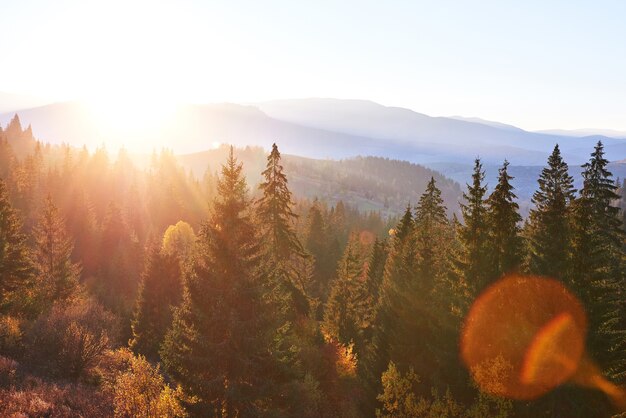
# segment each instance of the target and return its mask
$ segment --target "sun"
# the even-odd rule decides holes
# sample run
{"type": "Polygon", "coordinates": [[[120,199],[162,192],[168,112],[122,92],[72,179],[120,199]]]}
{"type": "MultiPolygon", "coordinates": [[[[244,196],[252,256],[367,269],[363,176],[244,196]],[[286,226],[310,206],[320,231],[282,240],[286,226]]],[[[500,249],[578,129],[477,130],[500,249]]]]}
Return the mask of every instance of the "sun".
{"type": "Polygon", "coordinates": [[[153,136],[170,123],[175,114],[178,104],[173,98],[163,97],[156,97],[150,94],[133,91],[122,91],[115,94],[100,94],[86,100],[87,107],[92,115],[95,124],[102,137],[129,137],[134,135],[143,136],[148,135],[153,136]]]}

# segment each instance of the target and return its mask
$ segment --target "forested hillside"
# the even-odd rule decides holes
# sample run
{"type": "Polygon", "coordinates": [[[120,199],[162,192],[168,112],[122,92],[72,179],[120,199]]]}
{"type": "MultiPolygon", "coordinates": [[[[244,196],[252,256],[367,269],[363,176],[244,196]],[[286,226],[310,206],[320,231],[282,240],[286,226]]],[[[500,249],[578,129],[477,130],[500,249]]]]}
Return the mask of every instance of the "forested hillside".
{"type": "MultiPolygon", "coordinates": [[[[399,216],[410,202],[415,203],[431,177],[435,178],[441,190],[445,205],[449,208],[448,215],[458,211],[458,203],[461,197],[461,189],[459,184],[424,166],[403,161],[377,157],[359,157],[342,160],[319,160],[283,154],[283,165],[290,174],[290,188],[295,196],[310,199],[318,198],[332,204],[342,201],[362,210],[369,211],[379,211],[385,216],[399,216]]],[[[182,166],[192,170],[195,175],[199,177],[205,173],[207,166],[215,172],[227,156],[228,146],[223,146],[217,149],[200,153],[177,156],[182,166]]],[[[260,174],[265,163],[265,152],[259,147],[248,147],[237,154],[243,163],[246,176],[252,185],[261,181],[260,174]]]]}
{"type": "MultiPolygon", "coordinates": [[[[220,148],[207,171],[207,155],[176,156],[165,150],[138,164],[124,151],[112,157],[102,148],[94,151],[38,143],[20,127],[19,137],[31,146],[15,151],[17,127],[0,133],[0,416],[67,416],[170,417],[193,416],[242,417],[361,417],[610,416],[617,408],[600,390],[567,384],[542,387],[541,398],[513,400],[504,396],[514,360],[503,355],[468,370],[458,354],[464,319],[479,296],[505,275],[515,273],[552,277],[578,297],[588,318],[587,354],[611,383],[626,384],[626,307],[624,201],[599,142],[582,168],[583,186],[577,191],[557,145],[540,174],[527,221],[522,219],[506,161],[491,192],[486,189],[482,164],[476,160],[458,211],[452,206],[460,186],[418,165],[379,158],[361,158],[332,162],[281,156],[277,144],[261,158],[260,148],[220,148]]],[[[528,334],[524,328],[508,328],[508,339],[528,334]]],[[[534,359],[548,368],[550,357],[534,359]]]]}

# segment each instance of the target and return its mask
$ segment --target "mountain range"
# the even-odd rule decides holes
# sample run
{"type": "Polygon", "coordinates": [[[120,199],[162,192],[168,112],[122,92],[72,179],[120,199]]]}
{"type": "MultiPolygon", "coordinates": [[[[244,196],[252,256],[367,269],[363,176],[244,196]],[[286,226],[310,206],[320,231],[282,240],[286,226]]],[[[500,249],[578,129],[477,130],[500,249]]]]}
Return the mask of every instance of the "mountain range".
{"type": "MultiPolygon", "coordinates": [[[[245,105],[231,104],[186,105],[178,108],[175,114],[157,133],[145,134],[135,132],[128,140],[127,147],[151,145],[147,151],[164,146],[180,153],[206,150],[215,142],[269,147],[276,140],[287,153],[318,158],[338,159],[359,155],[371,155],[401,159],[416,163],[426,164],[446,162],[455,163],[469,163],[478,155],[486,164],[499,164],[506,158],[514,165],[543,165],[553,146],[558,143],[566,160],[571,164],[581,164],[586,160],[594,144],[599,140],[604,141],[607,157],[611,160],[622,160],[626,155],[626,139],[604,135],[573,136],[562,132],[558,134],[529,132],[513,126],[474,118],[446,117],[433,117],[402,108],[384,106],[370,101],[327,99],[299,99],[265,102],[245,105]]],[[[32,124],[36,138],[53,143],[65,142],[76,146],[96,146],[111,139],[102,135],[102,129],[82,104],[75,102],[65,102],[18,110],[23,125],[32,124]]],[[[12,118],[14,111],[0,114],[0,123],[4,125],[12,118]]]]}
{"type": "MultiPolygon", "coordinates": [[[[327,99],[317,98],[273,101],[245,104],[212,104],[179,106],[169,120],[157,121],[161,128],[150,133],[135,132],[127,138],[114,138],[133,152],[146,152],[166,146],[178,154],[193,154],[212,148],[219,143],[240,146],[255,145],[267,149],[276,141],[283,153],[312,158],[340,160],[358,156],[374,156],[402,160],[427,166],[462,184],[468,181],[474,158],[480,157],[487,171],[487,182],[494,185],[498,167],[506,158],[511,164],[511,174],[517,177],[514,182],[523,201],[528,201],[536,185],[536,178],[556,143],[578,179],[579,166],[587,160],[595,144],[600,140],[604,143],[607,158],[614,162],[610,168],[616,176],[626,178],[626,163],[620,161],[626,157],[626,141],[618,131],[599,130],[530,132],[511,125],[475,118],[455,117],[433,117],[403,108],[384,106],[370,101],[327,99]]],[[[24,109],[17,112],[24,126],[31,125],[35,137],[46,142],[93,147],[110,142],[85,106],[78,102],[62,102],[24,109]]],[[[6,125],[16,111],[0,113],[0,124],[6,125]]]]}

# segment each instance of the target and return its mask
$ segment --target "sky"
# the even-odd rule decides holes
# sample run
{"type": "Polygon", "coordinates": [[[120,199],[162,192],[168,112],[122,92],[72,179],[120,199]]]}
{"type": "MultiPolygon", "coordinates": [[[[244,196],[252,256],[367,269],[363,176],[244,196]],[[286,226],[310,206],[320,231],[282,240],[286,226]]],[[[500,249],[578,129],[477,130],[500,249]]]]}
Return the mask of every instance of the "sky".
{"type": "Polygon", "coordinates": [[[531,130],[555,128],[598,128],[626,130],[626,1],[418,1],[323,1],[240,1],[236,0],[172,1],[0,0],[0,91],[32,95],[51,101],[81,99],[109,107],[132,104],[163,108],[179,102],[229,102],[246,103],[276,99],[322,97],[371,100],[389,106],[405,107],[434,116],[473,116],[509,123],[531,130]]]}

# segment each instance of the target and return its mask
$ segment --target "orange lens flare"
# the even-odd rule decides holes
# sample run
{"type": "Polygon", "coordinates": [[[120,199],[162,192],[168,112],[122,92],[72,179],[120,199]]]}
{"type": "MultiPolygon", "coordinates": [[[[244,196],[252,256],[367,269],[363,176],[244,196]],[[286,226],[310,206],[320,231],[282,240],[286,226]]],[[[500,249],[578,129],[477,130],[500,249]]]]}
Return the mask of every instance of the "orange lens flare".
{"type": "Polygon", "coordinates": [[[540,277],[511,275],[497,282],[477,298],[466,317],[461,337],[461,356],[481,390],[491,394],[522,400],[531,400],[543,395],[567,381],[603,391],[621,411],[626,410],[626,391],[604,378],[598,368],[586,356],[584,350],[587,326],[587,319],[581,303],[558,281],[540,277]]]}
{"type": "Polygon", "coordinates": [[[580,334],[572,317],[569,313],[562,313],[545,325],[536,335],[527,351],[520,378],[523,384],[530,385],[543,381],[548,377],[555,377],[554,381],[543,382],[546,387],[555,386],[564,382],[577,370],[582,350],[582,342],[580,338],[580,334]]]}
{"type": "Polygon", "coordinates": [[[582,305],[559,281],[544,278],[514,275],[504,278],[485,291],[475,302],[466,319],[461,338],[461,356],[482,390],[502,396],[524,400],[536,398],[570,379],[577,369],[583,355],[587,321],[582,305]],[[507,367],[499,372],[484,372],[496,361],[505,363],[507,367]]]}

